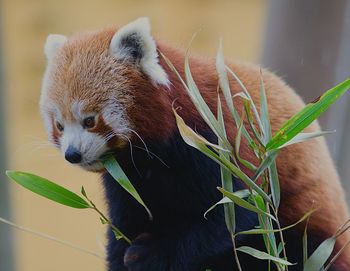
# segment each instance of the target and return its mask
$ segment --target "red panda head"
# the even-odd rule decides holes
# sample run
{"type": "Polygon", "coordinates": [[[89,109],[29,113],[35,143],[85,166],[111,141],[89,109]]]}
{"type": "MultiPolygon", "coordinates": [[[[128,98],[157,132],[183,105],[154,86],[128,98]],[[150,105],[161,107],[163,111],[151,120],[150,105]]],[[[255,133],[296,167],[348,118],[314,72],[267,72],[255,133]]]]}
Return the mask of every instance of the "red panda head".
{"type": "Polygon", "coordinates": [[[45,51],[48,62],[43,81],[40,104],[41,111],[50,140],[58,147],[69,162],[80,165],[88,170],[97,171],[103,168],[100,159],[103,154],[125,146],[133,135],[138,133],[141,126],[147,127],[152,117],[148,115],[154,108],[165,102],[164,92],[169,83],[167,75],[159,62],[156,44],[150,33],[150,26],[147,18],[140,18],[116,31],[112,29],[97,32],[78,35],[68,39],[61,35],[49,35],[46,42],[45,51]]]}

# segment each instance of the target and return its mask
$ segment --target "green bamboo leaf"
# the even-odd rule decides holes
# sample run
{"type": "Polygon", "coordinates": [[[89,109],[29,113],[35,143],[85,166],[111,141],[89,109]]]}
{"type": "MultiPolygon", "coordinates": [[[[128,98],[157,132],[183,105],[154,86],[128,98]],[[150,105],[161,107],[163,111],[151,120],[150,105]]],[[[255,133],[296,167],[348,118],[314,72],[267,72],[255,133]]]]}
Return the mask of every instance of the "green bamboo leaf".
{"type": "Polygon", "coordinates": [[[274,220],[276,220],[272,215],[268,213],[263,211],[255,206],[251,204],[245,200],[235,195],[234,193],[227,191],[224,189],[220,187],[218,187],[218,189],[222,194],[228,198],[233,202],[238,205],[246,209],[262,215],[265,216],[267,216],[274,220]]]}
{"type": "Polygon", "coordinates": [[[263,130],[261,120],[256,107],[253,100],[250,95],[248,91],[242,82],[239,78],[233,71],[230,67],[226,66],[227,71],[230,73],[237,82],[242,89],[245,95],[248,99],[250,101],[253,112],[257,122],[260,129],[261,130],[263,130]]]}
{"type": "MultiPolygon", "coordinates": [[[[260,73],[260,80],[261,84],[260,91],[260,112],[263,131],[262,143],[265,145],[271,140],[272,136],[271,128],[268,111],[268,105],[266,93],[263,79],[261,70],[260,73]]],[[[277,210],[280,203],[280,186],[275,157],[274,157],[268,167],[269,177],[269,183],[273,201],[277,210]]]]}
{"type": "Polygon", "coordinates": [[[300,133],[297,135],[292,139],[278,148],[279,149],[281,149],[290,145],[299,143],[307,141],[317,137],[324,136],[330,134],[335,133],[335,130],[331,131],[319,131],[307,133],[300,133]]]}
{"type": "Polygon", "coordinates": [[[229,109],[233,114],[231,115],[234,115],[235,107],[234,109],[233,101],[228,78],[225,66],[222,45],[222,40],[220,40],[219,47],[216,58],[216,68],[218,76],[219,82],[220,87],[224,95],[225,100],[229,109]]]}
{"type": "MultiPolygon", "coordinates": [[[[225,220],[227,228],[232,234],[235,232],[236,226],[235,215],[235,211],[234,204],[227,204],[225,205],[224,206],[224,210],[225,220]]],[[[222,185],[227,191],[233,192],[233,184],[232,175],[230,171],[225,167],[220,165],[220,169],[222,185]]],[[[217,117],[219,125],[224,133],[225,138],[227,139],[226,131],[225,126],[220,96],[218,93],[217,117]]],[[[219,157],[224,158],[227,160],[230,160],[230,154],[221,150],[219,150],[219,157]]],[[[220,147],[224,147],[224,143],[223,142],[219,137],[218,142],[220,147]]],[[[237,164],[237,163],[234,159],[233,161],[237,164]]]]}
{"type": "Polygon", "coordinates": [[[280,229],[255,229],[239,232],[235,234],[238,235],[242,235],[240,234],[249,235],[261,234],[274,233],[278,233],[278,232],[287,230],[294,227],[304,221],[310,217],[315,210],[310,210],[312,211],[307,212],[303,217],[296,222],[292,224],[287,226],[280,229]]]}
{"type": "Polygon", "coordinates": [[[273,159],[273,160],[269,166],[268,168],[269,174],[269,181],[272,197],[274,204],[276,209],[278,209],[280,202],[280,186],[278,173],[277,168],[276,159],[273,159]]]}
{"type": "Polygon", "coordinates": [[[235,144],[235,153],[237,157],[237,158],[241,155],[239,154],[240,152],[241,141],[242,135],[242,130],[244,126],[244,115],[242,115],[242,117],[240,119],[240,123],[238,124],[237,135],[236,133],[235,144]]]}
{"type": "Polygon", "coordinates": [[[277,155],[277,151],[272,151],[268,153],[266,158],[264,159],[256,170],[253,177],[252,178],[253,181],[255,182],[261,175],[271,164],[274,160],[275,161],[277,155]]]}
{"type": "Polygon", "coordinates": [[[244,107],[246,114],[248,122],[249,125],[253,133],[255,138],[261,146],[265,146],[263,142],[262,141],[262,137],[258,130],[256,129],[253,118],[251,111],[251,107],[252,103],[250,100],[244,100],[244,107]]]}
{"type": "Polygon", "coordinates": [[[235,97],[239,97],[243,99],[244,100],[249,100],[249,97],[242,91],[237,93],[236,92],[233,96],[232,94],[232,99],[237,98],[235,97]]]}
{"type": "Polygon", "coordinates": [[[218,205],[227,204],[233,204],[232,200],[231,200],[227,197],[223,197],[223,198],[210,207],[204,214],[204,218],[207,219],[207,214],[217,207],[218,205]]]}
{"type": "MultiPolygon", "coordinates": [[[[265,246],[273,257],[278,255],[277,250],[277,246],[276,239],[274,233],[267,233],[263,235],[265,246]]],[[[273,229],[272,221],[266,216],[259,215],[258,217],[259,221],[259,224],[262,229],[271,230],[273,229]]],[[[269,212],[268,207],[269,206],[265,203],[263,198],[259,195],[254,195],[254,200],[256,207],[263,211],[264,212],[269,212]]]]}
{"type": "MultiPolygon", "coordinates": [[[[235,140],[235,154],[239,162],[247,168],[253,171],[256,171],[257,169],[255,165],[254,165],[250,162],[244,159],[240,156],[240,149],[242,133],[242,129],[244,128],[244,115],[241,116],[240,121],[238,128],[235,140]]],[[[254,143],[254,141],[250,141],[253,143],[254,143]]]]}
{"type": "Polygon", "coordinates": [[[323,266],[326,262],[330,256],[334,248],[336,241],[336,237],[332,236],[321,243],[318,247],[306,261],[305,260],[303,271],[319,271],[323,266]]]}
{"type": "MultiPolygon", "coordinates": [[[[226,131],[224,118],[222,110],[222,107],[220,95],[218,92],[217,112],[217,117],[218,123],[224,134],[225,139],[228,140],[226,131]]],[[[224,143],[219,137],[218,139],[218,144],[220,147],[220,149],[218,149],[219,154],[223,157],[224,157],[228,160],[230,160],[230,156],[236,166],[239,167],[239,166],[234,155],[230,155],[231,153],[231,151],[229,151],[225,152],[224,143]]],[[[230,150],[234,150],[233,149],[230,143],[230,150]]],[[[231,184],[232,182],[232,176],[231,178],[231,184]]]]}
{"type": "Polygon", "coordinates": [[[83,198],[61,186],[58,185],[42,177],[32,174],[23,172],[15,171],[6,171],[6,175],[11,179],[22,186],[31,191],[46,198],[61,204],[74,208],[82,209],[91,208],[88,202],[86,202],[83,198]]]}
{"type": "Polygon", "coordinates": [[[271,138],[272,136],[270,123],[268,111],[268,106],[265,88],[262,76],[262,72],[260,70],[260,116],[262,124],[263,131],[263,136],[262,140],[264,144],[265,146],[271,138]]]}
{"type": "Polygon", "coordinates": [[[264,260],[270,260],[276,263],[277,263],[285,265],[293,265],[293,264],[283,259],[276,257],[270,255],[265,252],[263,252],[247,246],[243,246],[236,249],[236,250],[247,254],[259,259],[264,260]]]}
{"type": "Polygon", "coordinates": [[[303,264],[305,263],[308,258],[308,239],[307,230],[309,221],[309,217],[306,222],[306,224],[304,230],[302,242],[303,246],[303,264]]]}
{"type": "Polygon", "coordinates": [[[104,166],[106,169],[111,175],[128,193],[133,196],[136,201],[137,201],[144,207],[148,214],[151,220],[152,220],[152,215],[150,211],[128,178],[123,171],[116,159],[111,155],[109,155],[102,161],[104,166]]]}
{"type": "MultiPolygon", "coordinates": [[[[232,96],[232,94],[230,88],[230,84],[228,78],[225,64],[224,59],[222,47],[222,41],[220,41],[219,48],[217,53],[216,62],[216,68],[218,76],[220,88],[224,95],[225,101],[237,127],[241,121],[239,114],[235,107],[233,103],[233,98],[237,96],[241,96],[239,97],[246,99],[250,99],[242,92],[238,93],[232,96]]],[[[249,144],[253,144],[253,141],[251,137],[244,126],[242,128],[242,133],[244,137],[248,140],[249,144]]]]}
{"type": "Polygon", "coordinates": [[[333,267],[333,263],[342,255],[342,252],[343,254],[345,250],[350,244],[350,240],[348,240],[337,252],[334,256],[333,258],[328,261],[327,266],[324,267],[323,271],[326,271],[333,267]]]}
{"type": "Polygon", "coordinates": [[[284,246],[282,242],[280,242],[277,249],[277,255],[280,255],[283,250],[283,246],[284,246]]]}
{"type": "MultiPolygon", "coordinates": [[[[229,204],[233,205],[233,204],[232,200],[227,197],[223,197],[223,198],[211,206],[204,214],[204,218],[207,218],[207,214],[217,207],[219,205],[225,204],[229,204]]],[[[234,194],[234,195],[240,198],[245,198],[249,196],[250,194],[249,190],[247,189],[242,189],[244,190],[240,190],[232,193],[234,194]]]]}
{"type": "Polygon", "coordinates": [[[305,106],[302,110],[297,113],[284,124],[276,133],[266,146],[267,150],[276,149],[283,145],[289,141],[302,131],[308,126],[326,110],[338,99],[350,88],[350,78],[327,91],[321,96],[313,102],[305,106]]]}

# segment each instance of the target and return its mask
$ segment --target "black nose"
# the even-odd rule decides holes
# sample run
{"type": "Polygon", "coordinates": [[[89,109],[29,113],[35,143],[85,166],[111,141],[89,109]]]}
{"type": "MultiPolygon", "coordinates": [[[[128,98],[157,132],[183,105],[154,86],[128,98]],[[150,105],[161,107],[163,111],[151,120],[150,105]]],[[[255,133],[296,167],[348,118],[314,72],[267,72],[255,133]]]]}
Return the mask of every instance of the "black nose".
{"type": "Polygon", "coordinates": [[[65,153],[65,159],[71,163],[73,163],[73,164],[81,162],[82,158],[82,156],[80,152],[75,148],[73,146],[69,146],[65,153]]]}

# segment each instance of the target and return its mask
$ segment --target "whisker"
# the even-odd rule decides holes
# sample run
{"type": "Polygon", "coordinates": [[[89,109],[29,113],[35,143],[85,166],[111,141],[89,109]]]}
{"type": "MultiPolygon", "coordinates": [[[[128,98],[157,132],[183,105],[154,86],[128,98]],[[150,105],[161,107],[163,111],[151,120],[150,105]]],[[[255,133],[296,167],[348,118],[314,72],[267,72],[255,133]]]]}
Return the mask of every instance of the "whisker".
{"type": "Polygon", "coordinates": [[[132,163],[137,172],[140,177],[142,177],[142,176],[139,170],[136,165],[133,154],[133,145],[131,141],[127,136],[122,134],[114,133],[114,135],[123,137],[129,142],[130,150],[130,155],[132,163]]]}
{"type": "MultiPolygon", "coordinates": [[[[140,140],[143,143],[144,147],[144,148],[140,146],[134,145],[132,145],[131,141],[130,140],[126,135],[118,133],[116,133],[113,131],[105,134],[108,134],[112,136],[110,137],[116,136],[120,136],[126,138],[129,142],[129,144],[131,147],[132,150],[132,146],[136,147],[135,148],[146,151],[150,159],[153,159],[153,156],[157,158],[162,164],[168,168],[170,168],[160,157],[153,152],[149,150],[148,146],[147,145],[140,135],[137,132],[130,128],[126,128],[135,134],[140,140]]],[[[107,142],[109,140],[108,138],[107,142]]]]}
{"type": "Polygon", "coordinates": [[[142,138],[137,132],[130,128],[126,128],[135,134],[141,141],[143,144],[145,148],[145,150],[148,154],[150,157],[150,153],[148,148],[145,142],[142,138]]]}
{"type": "MultiPolygon", "coordinates": [[[[107,132],[101,136],[102,137],[106,144],[109,140],[115,136],[119,136],[124,138],[128,141],[130,148],[130,154],[132,163],[138,174],[141,178],[141,173],[136,165],[134,157],[134,147],[141,150],[145,151],[150,159],[157,158],[162,164],[168,168],[170,168],[159,156],[154,153],[150,151],[147,145],[140,135],[134,130],[130,128],[125,128],[128,130],[132,132],[136,137],[140,139],[144,148],[140,146],[134,145],[132,143],[129,137],[124,134],[117,133],[112,130],[107,132]]],[[[96,152],[105,144],[101,144],[102,146],[100,146],[96,147],[96,152]]],[[[109,152],[104,153],[106,154],[110,153],[113,154],[113,151],[109,152]]]]}
{"type": "Polygon", "coordinates": [[[150,154],[151,154],[150,156],[150,157],[152,160],[154,155],[154,157],[156,158],[165,166],[168,168],[170,168],[170,166],[169,166],[157,155],[153,152],[145,149],[145,148],[135,145],[134,147],[147,152],[150,154]],[[152,156],[151,156],[152,154],[153,156],[152,156]]]}

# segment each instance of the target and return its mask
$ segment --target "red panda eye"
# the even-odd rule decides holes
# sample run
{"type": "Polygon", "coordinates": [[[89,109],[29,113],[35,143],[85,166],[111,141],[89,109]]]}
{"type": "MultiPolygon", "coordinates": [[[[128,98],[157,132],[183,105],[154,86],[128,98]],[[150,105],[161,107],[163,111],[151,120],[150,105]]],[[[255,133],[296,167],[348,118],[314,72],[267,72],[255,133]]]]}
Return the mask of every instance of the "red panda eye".
{"type": "Polygon", "coordinates": [[[83,123],[83,127],[86,128],[93,128],[95,125],[95,119],[92,115],[92,117],[88,117],[84,119],[83,123]]]}
{"type": "Polygon", "coordinates": [[[56,125],[57,129],[61,132],[65,129],[64,128],[57,120],[56,125]]]}

